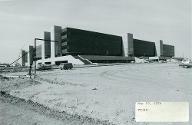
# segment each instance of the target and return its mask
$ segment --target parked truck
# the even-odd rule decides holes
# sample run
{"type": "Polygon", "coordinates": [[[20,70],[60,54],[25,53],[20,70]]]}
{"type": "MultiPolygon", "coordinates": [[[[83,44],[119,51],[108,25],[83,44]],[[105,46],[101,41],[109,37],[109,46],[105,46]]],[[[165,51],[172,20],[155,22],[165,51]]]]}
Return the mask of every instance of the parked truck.
{"type": "Polygon", "coordinates": [[[73,64],[71,63],[61,63],[59,66],[59,67],[61,70],[65,69],[63,70],[68,70],[73,68],[73,64]]]}

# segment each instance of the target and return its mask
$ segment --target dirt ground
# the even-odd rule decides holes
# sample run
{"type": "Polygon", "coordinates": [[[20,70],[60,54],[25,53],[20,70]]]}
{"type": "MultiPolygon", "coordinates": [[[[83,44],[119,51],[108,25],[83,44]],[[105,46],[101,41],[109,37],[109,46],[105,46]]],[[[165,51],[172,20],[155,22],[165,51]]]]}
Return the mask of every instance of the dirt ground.
{"type": "MultiPolygon", "coordinates": [[[[178,64],[126,64],[120,65],[83,68],[75,68],[72,70],[58,70],[43,72],[38,72],[35,83],[29,84],[21,85],[21,88],[11,87],[6,87],[10,85],[3,84],[2,89],[7,90],[11,88],[10,93],[12,96],[31,101],[42,105],[57,112],[64,112],[73,116],[79,117],[86,121],[86,118],[94,123],[101,124],[99,123],[107,124],[109,123],[119,125],[153,125],[154,123],[139,123],[135,122],[135,117],[134,113],[135,109],[135,103],[139,101],[164,101],[168,102],[181,101],[186,101],[192,104],[192,86],[191,82],[192,78],[192,70],[179,67],[178,64]],[[103,122],[93,122],[93,118],[97,121],[105,121],[103,122]]],[[[188,125],[192,124],[191,118],[190,121],[185,123],[155,123],[157,125],[188,125]]],[[[190,104],[190,113],[192,108],[190,104]]],[[[11,76],[15,74],[7,74],[11,76]]],[[[30,81],[26,82],[30,83],[30,81]]]]}
{"type": "Polygon", "coordinates": [[[106,123],[101,123],[97,121],[91,120],[93,119],[82,120],[78,117],[76,117],[69,115],[64,112],[57,112],[52,110],[37,103],[35,103],[29,100],[28,101],[9,95],[10,91],[22,89],[37,85],[42,83],[36,81],[32,79],[32,80],[28,78],[16,78],[18,77],[13,78],[9,78],[1,76],[0,77],[0,125],[102,125],[106,123]]]}

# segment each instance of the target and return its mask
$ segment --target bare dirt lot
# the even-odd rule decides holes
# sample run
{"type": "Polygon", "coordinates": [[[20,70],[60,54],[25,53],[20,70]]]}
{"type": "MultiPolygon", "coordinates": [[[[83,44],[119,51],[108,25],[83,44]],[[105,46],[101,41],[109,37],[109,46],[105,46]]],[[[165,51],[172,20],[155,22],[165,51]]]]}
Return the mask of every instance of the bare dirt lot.
{"type": "MultiPolygon", "coordinates": [[[[176,101],[183,101],[187,102],[192,103],[192,83],[191,85],[192,77],[192,70],[179,67],[178,64],[126,64],[122,65],[106,66],[98,67],[80,68],[76,68],[72,70],[58,70],[43,72],[38,72],[38,75],[36,79],[37,83],[29,86],[21,87],[23,88],[12,89],[9,91],[10,95],[37,103],[49,108],[57,112],[64,112],[73,116],[77,116],[83,119],[88,118],[94,119],[97,121],[104,121],[103,124],[107,123],[119,125],[152,125],[155,123],[139,123],[135,122],[135,102],[144,101],[167,101],[171,102],[176,101]]],[[[185,123],[156,123],[156,125],[188,125],[192,124],[191,118],[190,121],[185,123]]],[[[190,104],[190,113],[192,108],[190,104]]]]}

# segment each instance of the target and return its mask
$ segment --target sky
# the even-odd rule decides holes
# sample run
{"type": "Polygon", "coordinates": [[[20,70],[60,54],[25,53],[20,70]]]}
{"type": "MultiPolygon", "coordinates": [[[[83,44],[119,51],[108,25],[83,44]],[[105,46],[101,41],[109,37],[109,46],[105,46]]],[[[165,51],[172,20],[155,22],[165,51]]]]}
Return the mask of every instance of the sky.
{"type": "Polygon", "coordinates": [[[123,36],[124,39],[127,33],[133,33],[134,38],[156,42],[163,40],[167,44],[171,44],[175,46],[175,53],[177,57],[192,57],[191,21],[192,21],[191,5],[191,0],[0,0],[0,62],[10,63],[19,57],[22,48],[28,50],[29,44],[33,45],[33,41],[35,37],[43,38],[43,31],[51,31],[51,29],[55,24],[63,27],[71,27],[94,31],[123,36]]]}

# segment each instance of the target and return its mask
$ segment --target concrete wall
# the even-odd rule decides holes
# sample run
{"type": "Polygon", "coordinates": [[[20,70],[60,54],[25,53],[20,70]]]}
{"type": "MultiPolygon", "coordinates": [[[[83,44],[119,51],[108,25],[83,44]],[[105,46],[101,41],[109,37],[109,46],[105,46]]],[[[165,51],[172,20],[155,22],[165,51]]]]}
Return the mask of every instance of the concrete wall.
{"type": "Polygon", "coordinates": [[[51,33],[49,32],[44,32],[44,40],[45,38],[44,45],[44,54],[45,58],[50,58],[51,56],[51,41],[50,43],[51,37],[51,33]],[[47,41],[46,42],[46,40],[47,40],[47,41]]]}
{"type": "Polygon", "coordinates": [[[55,55],[56,57],[61,56],[62,56],[61,47],[61,39],[62,27],[60,26],[54,26],[54,33],[53,37],[54,35],[53,40],[58,42],[55,42],[55,55]]]}
{"type": "Polygon", "coordinates": [[[44,60],[39,60],[38,59],[37,64],[39,63],[44,64],[48,62],[49,62],[54,65],[56,61],[67,61],[68,63],[77,64],[75,65],[80,65],[85,64],[83,62],[78,59],[75,59],[73,56],[69,55],[68,56],[64,56],[52,58],[42,59],[44,60]]]}
{"type": "Polygon", "coordinates": [[[129,33],[127,33],[127,37],[128,47],[128,56],[134,56],[134,52],[133,41],[133,34],[129,33]]]}
{"type": "Polygon", "coordinates": [[[32,65],[33,63],[34,51],[34,50],[33,46],[29,46],[29,65],[32,65]]]}
{"type": "Polygon", "coordinates": [[[21,51],[22,61],[22,66],[26,66],[26,64],[28,59],[28,55],[26,51],[24,50],[21,51]]]}
{"type": "Polygon", "coordinates": [[[163,40],[160,40],[160,56],[163,56],[164,50],[163,44],[163,40]]]}

